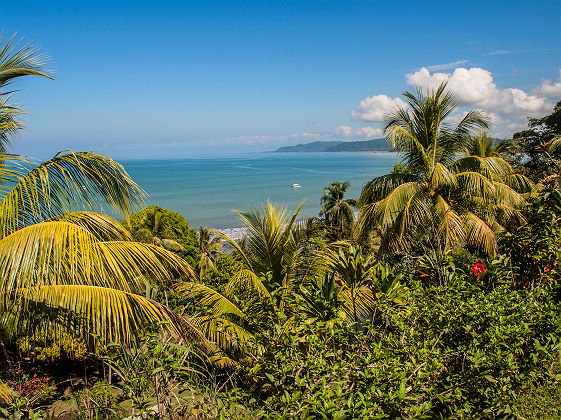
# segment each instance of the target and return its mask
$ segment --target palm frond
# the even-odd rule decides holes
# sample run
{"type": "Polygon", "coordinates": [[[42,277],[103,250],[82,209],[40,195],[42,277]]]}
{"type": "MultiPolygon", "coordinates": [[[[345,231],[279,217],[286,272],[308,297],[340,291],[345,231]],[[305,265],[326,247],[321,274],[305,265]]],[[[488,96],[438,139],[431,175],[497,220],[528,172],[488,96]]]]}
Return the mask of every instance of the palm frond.
{"type": "Polygon", "coordinates": [[[45,286],[17,289],[15,304],[6,308],[15,314],[15,325],[25,323],[29,317],[36,317],[38,313],[49,313],[51,319],[55,319],[59,327],[57,334],[69,331],[87,340],[93,337],[101,337],[108,341],[128,343],[136,340],[138,333],[148,326],[161,323],[163,328],[177,337],[185,339],[192,343],[206,343],[203,335],[190,321],[165,306],[147,298],[125,291],[102,287],[82,285],[51,285],[45,286]]]}
{"type": "Polygon", "coordinates": [[[5,383],[0,380],[0,403],[2,402],[7,403],[11,402],[13,399],[13,394],[11,390],[5,383]]]}
{"type": "Polygon", "coordinates": [[[52,78],[45,70],[45,66],[48,62],[48,57],[44,54],[40,54],[38,46],[30,44],[20,45],[20,41],[16,41],[16,34],[7,39],[3,34],[0,38],[0,88],[6,85],[16,78],[23,76],[31,75],[52,78]]]}
{"type": "Polygon", "coordinates": [[[215,316],[200,316],[193,319],[193,323],[201,332],[207,340],[213,342],[223,350],[237,350],[243,347],[246,342],[252,337],[251,333],[241,326],[235,323],[223,318],[215,316]]]}
{"type": "Polygon", "coordinates": [[[462,218],[466,227],[466,243],[467,243],[480,249],[490,255],[494,255],[496,250],[496,239],[493,230],[483,220],[473,213],[469,211],[461,215],[462,218]]]}
{"type": "Polygon", "coordinates": [[[107,203],[112,210],[129,214],[134,206],[140,205],[146,194],[137,186],[120,164],[102,155],[89,152],[68,152],[56,155],[53,159],[35,166],[29,171],[29,164],[34,164],[31,160],[17,155],[5,154],[0,155],[5,164],[0,169],[1,177],[5,182],[0,188],[4,192],[0,206],[0,233],[5,236],[24,226],[50,219],[75,210],[86,210],[103,209],[103,203],[107,203]]]}
{"type": "Polygon", "coordinates": [[[383,229],[387,229],[393,223],[412,197],[421,190],[422,187],[416,182],[407,182],[394,189],[388,196],[377,203],[373,209],[372,214],[364,213],[360,215],[363,220],[362,224],[371,216],[383,229]]]}
{"type": "Polygon", "coordinates": [[[227,284],[225,290],[226,294],[230,296],[234,295],[238,291],[248,291],[253,292],[265,299],[270,299],[271,297],[270,293],[265,286],[257,274],[251,270],[242,268],[235,272],[227,284]]]}
{"type": "Polygon", "coordinates": [[[122,224],[116,221],[111,217],[101,213],[85,211],[80,211],[76,212],[72,212],[57,216],[47,221],[61,221],[71,223],[80,226],[95,236],[98,240],[105,241],[110,240],[131,241],[132,237],[129,231],[124,228],[122,224]]]}
{"type": "Polygon", "coordinates": [[[221,316],[225,314],[229,314],[234,315],[240,318],[244,318],[245,314],[232,302],[224,296],[207,286],[201,283],[185,282],[175,286],[176,290],[186,297],[194,296],[201,305],[208,306],[213,316],[221,316]]]}
{"type": "Polygon", "coordinates": [[[96,237],[83,228],[72,223],[57,221],[52,221],[26,227],[0,240],[0,271],[4,274],[0,278],[0,289],[4,294],[4,299],[9,299],[10,294],[19,289],[45,285],[73,285],[78,284],[108,287],[114,287],[124,291],[129,291],[132,284],[138,284],[139,279],[145,276],[160,282],[170,281],[180,276],[194,276],[192,269],[185,261],[165,249],[151,245],[125,241],[99,242],[96,237]]]}

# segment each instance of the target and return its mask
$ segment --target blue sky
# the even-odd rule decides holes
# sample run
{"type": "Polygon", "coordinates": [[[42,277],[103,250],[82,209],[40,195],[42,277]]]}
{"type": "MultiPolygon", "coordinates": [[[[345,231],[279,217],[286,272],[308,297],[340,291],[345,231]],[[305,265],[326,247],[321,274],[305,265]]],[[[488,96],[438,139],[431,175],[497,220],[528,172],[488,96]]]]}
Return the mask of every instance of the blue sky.
{"type": "Polygon", "coordinates": [[[467,109],[483,109],[494,119],[494,134],[506,136],[523,127],[527,117],[549,114],[554,103],[561,99],[561,50],[559,20],[561,5],[559,1],[411,2],[338,1],[278,2],[170,2],[138,1],[86,2],[28,1],[3,4],[3,28],[6,34],[17,32],[27,42],[37,43],[52,59],[54,80],[23,78],[12,86],[20,90],[12,98],[29,112],[25,117],[28,127],[15,147],[17,152],[44,158],[64,149],[93,150],[119,158],[190,156],[194,154],[272,150],[278,146],[318,140],[359,140],[381,136],[383,113],[399,103],[400,94],[418,84],[429,88],[444,79],[458,92],[459,108],[457,119],[467,109]]]}

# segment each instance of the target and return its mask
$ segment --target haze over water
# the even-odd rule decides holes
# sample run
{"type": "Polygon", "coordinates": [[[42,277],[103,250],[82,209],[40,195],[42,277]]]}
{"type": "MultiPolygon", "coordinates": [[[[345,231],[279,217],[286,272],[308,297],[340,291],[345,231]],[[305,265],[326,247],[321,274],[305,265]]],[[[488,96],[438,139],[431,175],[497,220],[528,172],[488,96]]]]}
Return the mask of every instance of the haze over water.
{"type": "Polygon", "coordinates": [[[389,172],[398,157],[394,154],[385,152],[375,153],[364,152],[360,153],[257,153],[228,156],[213,156],[184,159],[148,160],[133,160],[121,162],[132,177],[150,196],[148,204],[156,204],[182,214],[194,229],[201,225],[222,229],[240,227],[239,218],[231,209],[246,210],[249,206],[257,207],[269,200],[274,203],[287,205],[293,211],[301,201],[306,199],[301,216],[315,216],[319,213],[322,193],[328,182],[340,180],[352,182],[346,198],[358,198],[362,185],[372,178],[389,172]],[[302,188],[291,188],[294,183],[300,184],[302,188]]]}

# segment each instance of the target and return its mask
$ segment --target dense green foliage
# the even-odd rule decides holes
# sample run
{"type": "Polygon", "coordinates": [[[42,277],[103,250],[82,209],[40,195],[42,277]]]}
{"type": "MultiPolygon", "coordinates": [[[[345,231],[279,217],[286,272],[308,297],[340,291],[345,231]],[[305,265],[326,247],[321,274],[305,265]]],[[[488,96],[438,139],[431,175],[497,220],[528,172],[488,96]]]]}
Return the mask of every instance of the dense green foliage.
{"type": "MultiPolygon", "coordinates": [[[[66,211],[85,204],[88,210],[98,195],[126,213],[143,194],[117,163],[90,153],[62,155],[14,179],[21,185],[0,201],[3,223],[0,238],[2,298],[0,302],[0,415],[39,419],[48,404],[46,416],[74,418],[286,418],[315,419],[394,418],[530,418],[559,414],[561,389],[561,270],[561,191],[558,183],[561,102],[550,116],[530,120],[529,130],[516,134],[511,142],[499,143],[478,130],[487,128],[486,119],[478,112],[467,113],[457,126],[444,121],[455,109],[454,97],[442,84],[436,91],[404,93],[410,107],[395,109],[386,122],[387,139],[403,159],[390,173],[366,183],[358,202],[346,197],[348,182],[330,182],[324,192],[320,217],[299,221],[299,211],[271,204],[238,212],[247,233],[239,241],[202,226],[197,233],[181,215],[158,206],[147,207],[118,225],[109,217],[88,211],[66,211]],[[38,184],[52,194],[24,194],[38,184]],[[526,158],[517,164],[510,159],[517,154],[526,158]],[[355,223],[353,209],[357,205],[360,223],[355,223]]],[[[18,110],[8,105],[0,91],[0,117],[7,123],[0,128],[0,153],[19,128],[18,110]]],[[[11,75],[42,74],[33,62],[11,75]]]]}
{"type": "Polygon", "coordinates": [[[151,243],[161,246],[184,257],[193,267],[200,258],[199,252],[197,232],[189,227],[187,220],[180,214],[158,206],[152,205],[138,212],[123,222],[124,226],[130,229],[134,239],[140,242],[151,243]]]}
{"type": "Polygon", "coordinates": [[[561,157],[561,149],[548,151],[548,144],[557,136],[561,135],[561,101],[555,105],[553,113],[541,118],[529,118],[528,129],[522,131],[514,134],[511,142],[507,145],[506,154],[514,162],[518,164],[523,162],[522,166],[526,171],[537,179],[539,179],[559,171],[558,161],[561,157]]]}

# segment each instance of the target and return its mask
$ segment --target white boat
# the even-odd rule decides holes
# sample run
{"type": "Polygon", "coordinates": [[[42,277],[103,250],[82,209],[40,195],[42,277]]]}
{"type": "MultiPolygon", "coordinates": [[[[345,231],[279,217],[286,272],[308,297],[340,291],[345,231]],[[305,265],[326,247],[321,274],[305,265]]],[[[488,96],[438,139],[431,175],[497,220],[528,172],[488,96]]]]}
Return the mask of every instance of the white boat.
{"type": "Polygon", "coordinates": [[[296,183],[294,184],[292,184],[292,188],[301,188],[301,185],[296,183]]]}

